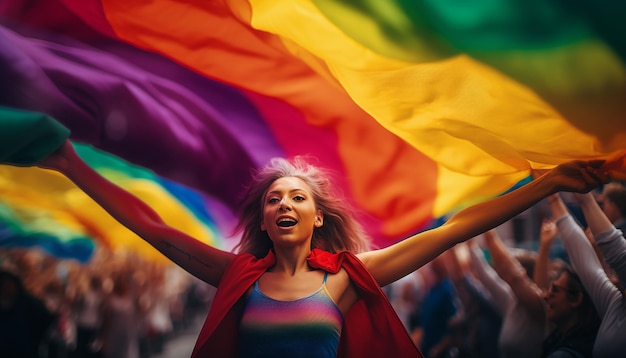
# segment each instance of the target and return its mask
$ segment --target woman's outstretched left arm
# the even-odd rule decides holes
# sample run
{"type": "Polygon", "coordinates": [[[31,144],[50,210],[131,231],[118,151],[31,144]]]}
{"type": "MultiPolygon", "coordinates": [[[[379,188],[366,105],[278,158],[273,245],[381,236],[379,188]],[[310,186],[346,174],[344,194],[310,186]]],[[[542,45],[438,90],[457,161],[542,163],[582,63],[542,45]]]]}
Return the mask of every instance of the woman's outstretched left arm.
{"type": "Polygon", "coordinates": [[[573,161],[561,164],[523,187],[493,199],[467,208],[454,215],[442,226],[419,233],[388,247],[378,250],[366,252],[358,255],[381,286],[388,284],[414,271],[455,245],[487,231],[501,224],[530,207],[542,199],[551,194],[563,191],[584,193],[610,180],[608,172],[602,169],[603,161],[573,161]]]}

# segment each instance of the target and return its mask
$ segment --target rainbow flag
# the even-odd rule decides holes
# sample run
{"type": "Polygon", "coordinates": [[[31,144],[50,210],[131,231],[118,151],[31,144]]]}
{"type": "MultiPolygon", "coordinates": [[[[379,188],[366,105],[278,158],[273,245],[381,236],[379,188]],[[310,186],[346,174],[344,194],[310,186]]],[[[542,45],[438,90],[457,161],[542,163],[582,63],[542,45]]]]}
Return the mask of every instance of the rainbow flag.
{"type": "MultiPolygon", "coordinates": [[[[441,222],[450,213],[528,182],[531,169],[546,169],[567,160],[599,158],[618,161],[626,152],[626,23],[626,5],[611,0],[565,2],[485,0],[465,4],[437,1],[377,1],[245,0],[199,1],[51,0],[36,2],[17,0],[0,4],[0,106],[48,114],[71,130],[71,139],[155,173],[153,179],[175,183],[192,191],[206,214],[202,218],[218,237],[227,237],[233,221],[232,212],[252,170],[275,156],[310,155],[337,174],[338,185],[360,211],[364,225],[381,248],[441,222]]],[[[16,179],[11,190],[19,191],[23,184],[16,179]]],[[[228,246],[227,241],[208,239],[214,244],[228,246]]]]}
{"type": "MultiPolygon", "coordinates": [[[[0,108],[0,128],[8,130],[0,135],[0,163],[15,163],[18,167],[0,165],[0,247],[37,247],[54,256],[87,262],[93,255],[98,244],[112,251],[123,251],[153,260],[162,260],[163,256],[133,233],[121,225],[68,179],[57,172],[31,167],[23,167],[55,150],[67,137],[68,131],[52,118],[38,113],[0,108]],[[10,138],[4,134],[9,132],[16,138],[10,138]]],[[[168,224],[189,233],[200,240],[214,246],[224,246],[219,229],[207,210],[217,217],[220,211],[225,218],[230,213],[206,196],[199,195],[196,191],[156,175],[152,172],[94,148],[90,145],[75,143],[75,148],[80,157],[107,178],[139,197],[153,207],[168,224]]]]}

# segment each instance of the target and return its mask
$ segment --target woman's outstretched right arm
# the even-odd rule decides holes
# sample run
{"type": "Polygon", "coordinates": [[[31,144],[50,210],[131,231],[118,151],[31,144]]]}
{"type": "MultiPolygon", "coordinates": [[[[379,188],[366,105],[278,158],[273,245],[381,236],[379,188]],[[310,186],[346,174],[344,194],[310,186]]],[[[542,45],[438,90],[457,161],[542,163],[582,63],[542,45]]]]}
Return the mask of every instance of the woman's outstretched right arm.
{"type": "Polygon", "coordinates": [[[142,238],[174,262],[193,275],[216,287],[234,254],[211,247],[180,231],[167,225],[153,209],[135,196],[104,178],[88,165],[78,156],[68,139],[58,150],[38,163],[39,167],[55,170],[66,176],[118,221],[142,238]]]}

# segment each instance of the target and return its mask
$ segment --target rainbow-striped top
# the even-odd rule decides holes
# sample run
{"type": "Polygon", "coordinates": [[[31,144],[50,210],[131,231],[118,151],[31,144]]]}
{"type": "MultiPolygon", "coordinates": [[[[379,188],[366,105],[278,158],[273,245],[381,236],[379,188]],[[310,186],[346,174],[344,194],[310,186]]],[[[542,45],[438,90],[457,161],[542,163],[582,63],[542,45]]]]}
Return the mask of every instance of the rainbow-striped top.
{"type": "Polygon", "coordinates": [[[326,286],[327,273],[325,273],[322,286],[312,294],[295,300],[283,301],[270,298],[261,292],[258,286],[258,281],[254,283],[254,288],[247,300],[240,326],[240,357],[336,357],[343,319],[342,313],[328,293],[326,286]]]}

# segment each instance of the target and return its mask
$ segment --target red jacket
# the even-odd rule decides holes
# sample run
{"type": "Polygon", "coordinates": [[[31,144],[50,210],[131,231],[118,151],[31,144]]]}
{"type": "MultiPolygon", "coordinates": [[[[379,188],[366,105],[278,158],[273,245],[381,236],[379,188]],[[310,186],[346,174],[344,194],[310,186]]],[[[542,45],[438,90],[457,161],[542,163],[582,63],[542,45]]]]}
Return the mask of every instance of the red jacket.
{"type": "MultiPolygon", "coordinates": [[[[333,254],[314,248],[308,260],[310,266],[335,274],[343,267],[357,288],[360,298],[345,316],[338,351],[338,357],[424,357],[411,340],[405,328],[377,283],[359,259],[353,254],[347,251],[333,254]]],[[[270,267],[276,262],[271,250],[264,258],[258,259],[249,254],[242,254],[235,257],[222,278],[211,308],[198,338],[192,354],[192,358],[209,357],[237,357],[238,324],[245,302],[245,294],[249,287],[270,267]]]]}

